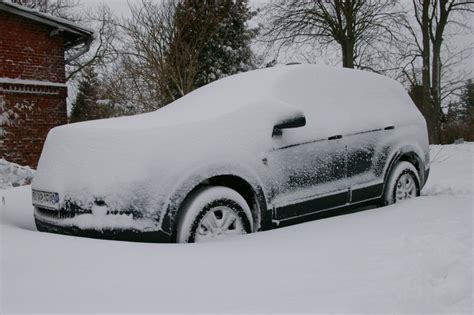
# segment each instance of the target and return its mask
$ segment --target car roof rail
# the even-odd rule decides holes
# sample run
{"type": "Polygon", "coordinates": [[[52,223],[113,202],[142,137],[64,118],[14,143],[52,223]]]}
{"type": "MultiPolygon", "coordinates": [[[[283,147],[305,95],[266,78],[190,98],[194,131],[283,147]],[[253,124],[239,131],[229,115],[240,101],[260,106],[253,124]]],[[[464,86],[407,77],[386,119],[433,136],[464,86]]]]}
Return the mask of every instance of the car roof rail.
{"type": "Polygon", "coordinates": [[[302,63],[298,62],[289,62],[291,63],[286,63],[287,66],[294,65],[299,65],[302,63]]]}

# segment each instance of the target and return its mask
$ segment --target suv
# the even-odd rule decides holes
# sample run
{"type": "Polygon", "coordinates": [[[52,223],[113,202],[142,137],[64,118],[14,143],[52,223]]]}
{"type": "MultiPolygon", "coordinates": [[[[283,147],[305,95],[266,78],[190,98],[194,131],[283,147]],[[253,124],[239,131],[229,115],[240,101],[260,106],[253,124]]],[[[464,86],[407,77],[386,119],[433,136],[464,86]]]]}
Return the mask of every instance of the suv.
{"type": "Polygon", "coordinates": [[[222,79],[194,91],[165,107],[147,114],[78,123],[54,128],[48,135],[32,186],[37,230],[91,237],[154,242],[195,242],[264,230],[313,218],[320,212],[371,205],[385,205],[419,195],[429,173],[429,153],[426,123],[400,83],[383,76],[363,71],[308,65],[291,65],[247,72],[222,79]]]}

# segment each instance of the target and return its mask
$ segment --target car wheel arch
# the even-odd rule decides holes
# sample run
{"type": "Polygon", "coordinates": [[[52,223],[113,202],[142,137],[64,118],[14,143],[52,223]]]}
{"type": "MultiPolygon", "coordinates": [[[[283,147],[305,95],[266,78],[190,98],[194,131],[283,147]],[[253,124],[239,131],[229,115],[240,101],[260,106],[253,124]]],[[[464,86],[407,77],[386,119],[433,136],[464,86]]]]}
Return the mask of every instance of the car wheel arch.
{"type": "Polygon", "coordinates": [[[424,163],[422,159],[418,153],[417,153],[415,148],[410,146],[405,146],[398,149],[395,153],[391,158],[387,168],[384,175],[384,182],[383,195],[385,195],[386,185],[388,178],[393,170],[397,163],[401,161],[405,161],[410,163],[414,166],[418,173],[420,180],[420,190],[426,180],[424,169],[424,163]]]}
{"type": "Polygon", "coordinates": [[[267,223],[268,219],[272,221],[264,215],[267,213],[267,204],[265,195],[261,185],[257,184],[257,182],[248,180],[238,175],[226,173],[212,175],[206,178],[202,177],[194,177],[186,181],[183,186],[175,190],[166,207],[166,211],[161,224],[162,230],[171,235],[172,240],[176,240],[177,226],[178,220],[182,215],[183,205],[187,199],[195,192],[205,186],[222,186],[230,188],[238,192],[247,202],[251,210],[253,222],[254,232],[267,223]]]}

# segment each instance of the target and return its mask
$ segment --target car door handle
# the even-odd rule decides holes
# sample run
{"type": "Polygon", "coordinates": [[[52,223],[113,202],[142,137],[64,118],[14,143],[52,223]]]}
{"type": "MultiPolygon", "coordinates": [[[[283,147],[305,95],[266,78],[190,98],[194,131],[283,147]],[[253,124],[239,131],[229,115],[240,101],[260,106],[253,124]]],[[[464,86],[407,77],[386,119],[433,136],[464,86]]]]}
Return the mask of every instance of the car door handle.
{"type": "Polygon", "coordinates": [[[395,129],[395,126],[388,126],[383,129],[385,130],[391,130],[395,129]]]}
{"type": "Polygon", "coordinates": [[[342,137],[342,135],[336,135],[328,137],[328,140],[332,140],[341,139],[342,137]]]}

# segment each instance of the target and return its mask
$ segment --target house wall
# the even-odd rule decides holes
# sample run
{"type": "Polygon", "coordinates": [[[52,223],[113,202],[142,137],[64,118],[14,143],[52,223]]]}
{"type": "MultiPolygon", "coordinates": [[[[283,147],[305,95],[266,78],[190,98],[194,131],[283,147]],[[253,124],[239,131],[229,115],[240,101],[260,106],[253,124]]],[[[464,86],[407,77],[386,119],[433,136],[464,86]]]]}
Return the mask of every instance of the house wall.
{"type": "Polygon", "coordinates": [[[0,11],[0,98],[3,98],[3,104],[0,108],[0,114],[8,118],[8,123],[3,123],[4,134],[0,136],[0,156],[12,162],[33,167],[36,167],[47,133],[53,127],[67,123],[66,101],[67,93],[65,82],[64,41],[62,33],[51,35],[52,28],[37,22],[5,12],[0,11]]]}

